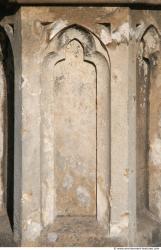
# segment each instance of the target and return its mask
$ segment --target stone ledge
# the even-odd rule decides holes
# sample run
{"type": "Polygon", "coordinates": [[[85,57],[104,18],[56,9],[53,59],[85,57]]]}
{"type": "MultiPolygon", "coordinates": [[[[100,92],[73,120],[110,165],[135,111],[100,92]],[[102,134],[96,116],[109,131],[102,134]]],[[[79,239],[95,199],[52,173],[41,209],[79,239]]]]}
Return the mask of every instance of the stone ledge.
{"type": "Polygon", "coordinates": [[[132,5],[136,4],[153,5],[161,5],[161,0],[10,0],[7,2],[11,3],[24,4],[118,4],[122,5],[123,4],[132,5]]]}
{"type": "Polygon", "coordinates": [[[126,243],[124,243],[120,241],[115,239],[115,241],[111,239],[106,236],[106,230],[102,227],[100,226],[95,217],[67,217],[63,216],[65,217],[60,217],[56,218],[54,224],[49,227],[42,232],[41,239],[41,246],[46,247],[101,247],[119,247],[126,246],[126,243]]]}

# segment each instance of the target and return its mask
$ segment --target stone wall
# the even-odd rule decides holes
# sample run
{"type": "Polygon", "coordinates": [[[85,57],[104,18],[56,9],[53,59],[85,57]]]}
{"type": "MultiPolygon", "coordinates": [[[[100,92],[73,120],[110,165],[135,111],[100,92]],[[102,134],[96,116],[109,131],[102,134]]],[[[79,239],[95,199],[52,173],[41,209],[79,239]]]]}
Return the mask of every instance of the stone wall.
{"type": "MultiPolygon", "coordinates": [[[[126,6],[122,6],[125,1],[118,1],[119,5],[112,5],[112,1],[100,6],[94,5],[85,6],[75,1],[75,6],[55,5],[41,6],[26,6],[24,1],[14,1],[23,5],[8,5],[6,12],[2,17],[0,24],[2,36],[0,34],[0,76],[1,80],[0,105],[0,133],[1,137],[0,148],[0,210],[7,208],[10,220],[14,225],[14,238],[21,246],[158,246],[161,242],[161,186],[160,175],[161,157],[160,153],[161,145],[160,131],[161,123],[160,75],[161,71],[160,45],[161,33],[160,11],[149,6],[139,7],[126,2],[126,6]]],[[[143,4],[152,3],[147,1],[143,4]]]]}

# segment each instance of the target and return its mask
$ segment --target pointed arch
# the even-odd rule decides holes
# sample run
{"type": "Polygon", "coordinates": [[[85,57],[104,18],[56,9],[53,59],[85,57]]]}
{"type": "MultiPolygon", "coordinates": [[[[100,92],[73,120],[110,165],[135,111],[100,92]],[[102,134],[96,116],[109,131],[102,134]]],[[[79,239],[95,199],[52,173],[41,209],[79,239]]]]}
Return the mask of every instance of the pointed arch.
{"type": "Polygon", "coordinates": [[[137,192],[138,200],[137,206],[139,211],[143,210],[148,211],[157,219],[161,218],[158,207],[156,206],[160,206],[161,199],[158,196],[156,197],[160,183],[157,180],[161,174],[159,170],[161,164],[158,165],[158,167],[153,164],[157,158],[157,143],[159,139],[159,116],[161,104],[160,99],[161,90],[159,86],[160,78],[161,74],[160,69],[161,65],[160,44],[160,35],[156,27],[151,24],[145,31],[141,39],[139,47],[138,60],[137,66],[138,68],[138,78],[137,91],[138,95],[137,104],[137,145],[138,151],[137,164],[137,168],[138,176],[137,174],[138,190],[137,192]]]}
{"type": "MultiPolygon", "coordinates": [[[[110,63],[108,53],[104,46],[97,37],[85,28],[79,25],[73,25],[65,28],[55,35],[53,39],[49,43],[44,53],[44,58],[42,66],[41,85],[42,89],[41,98],[41,117],[42,115],[41,124],[41,169],[42,201],[41,205],[42,211],[42,224],[45,226],[52,224],[57,216],[57,207],[56,202],[57,192],[55,184],[56,182],[54,174],[55,158],[54,149],[55,145],[54,143],[55,139],[54,126],[55,119],[54,118],[54,109],[55,95],[53,91],[54,81],[54,71],[57,66],[60,67],[60,71],[66,68],[59,66],[64,61],[66,61],[66,56],[65,51],[68,45],[73,41],[77,41],[83,49],[83,58],[84,64],[87,63],[94,67],[96,76],[95,80],[96,96],[95,104],[97,104],[95,111],[96,121],[96,130],[94,135],[96,138],[96,147],[95,151],[96,163],[95,175],[96,181],[96,215],[97,219],[106,229],[109,227],[110,209],[110,205],[108,200],[110,189],[110,63]],[[102,201],[104,204],[103,208],[101,205],[102,201]],[[48,166],[46,166],[46,162],[49,162],[48,166]],[[52,174],[48,174],[50,170],[52,174]]],[[[93,74],[89,78],[89,83],[93,74]]],[[[88,89],[92,88],[89,84],[88,89]]],[[[74,67],[73,69],[73,75],[74,73],[74,67]]]]}

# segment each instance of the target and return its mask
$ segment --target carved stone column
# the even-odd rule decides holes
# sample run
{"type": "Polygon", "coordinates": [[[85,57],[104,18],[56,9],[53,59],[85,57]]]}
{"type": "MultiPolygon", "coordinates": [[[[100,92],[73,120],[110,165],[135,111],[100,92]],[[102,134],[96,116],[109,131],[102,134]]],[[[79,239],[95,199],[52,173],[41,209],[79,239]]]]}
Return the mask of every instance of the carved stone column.
{"type": "MultiPolygon", "coordinates": [[[[140,10],[130,1],[106,1],[102,1],[102,6],[81,6],[79,1],[75,1],[76,5],[60,6],[55,5],[56,1],[52,0],[53,5],[45,6],[21,6],[28,3],[23,1],[13,1],[22,4],[16,13],[15,24],[14,48],[15,56],[15,151],[15,223],[14,228],[15,238],[24,246],[34,245],[43,246],[141,246],[157,245],[161,240],[160,211],[160,98],[160,30],[161,25],[158,12],[154,10],[140,10]],[[121,4],[116,6],[110,5],[111,2],[121,4]],[[121,6],[126,2],[127,6],[121,6]]],[[[42,4],[42,1],[32,1],[33,4],[42,4]]],[[[44,4],[49,4],[51,1],[43,1],[44,4]]],[[[88,3],[98,3],[99,1],[90,1],[88,3]]]]}
{"type": "MultiPolygon", "coordinates": [[[[32,244],[53,245],[103,245],[111,239],[115,239],[123,244],[128,244],[129,230],[129,219],[132,214],[129,209],[129,190],[128,143],[128,86],[129,78],[128,74],[130,31],[129,22],[129,8],[120,9],[116,7],[69,7],[70,16],[64,7],[22,7],[19,11],[20,15],[21,30],[22,62],[21,82],[16,84],[22,99],[21,141],[22,149],[22,157],[20,203],[20,213],[22,225],[19,229],[16,223],[15,232],[24,245],[32,244]],[[63,233],[66,227],[69,233],[63,233]],[[125,58],[123,64],[121,58],[125,58]]],[[[18,186],[19,180],[15,181],[16,189],[18,186]]],[[[19,206],[16,200],[15,207],[19,206]]]]}

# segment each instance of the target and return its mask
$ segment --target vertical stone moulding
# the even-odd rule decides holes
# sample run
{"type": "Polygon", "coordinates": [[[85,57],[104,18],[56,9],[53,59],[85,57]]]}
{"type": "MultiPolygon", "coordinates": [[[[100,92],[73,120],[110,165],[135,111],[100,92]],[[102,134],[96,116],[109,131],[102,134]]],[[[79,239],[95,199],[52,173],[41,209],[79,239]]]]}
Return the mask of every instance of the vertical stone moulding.
{"type": "Polygon", "coordinates": [[[150,26],[144,33],[141,40],[139,48],[138,63],[138,69],[139,79],[137,88],[138,96],[137,111],[138,109],[137,130],[137,144],[138,160],[137,164],[138,168],[137,188],[138,186],[137,195],[137,207],[138,213],[146,212],[144,213],[154,221],[158,223],[161,222],[161,215],[160,211],[161,203],[161,156],[160,152],[161,148],[160,128],[161,124],[161,86],[160,82],[161,74],[161,65],[160,42],[160,36],[157,30],[154,26],[150,26]]]}
{"type": "Polygon", "coordinates": [[[41,207],[42,222],[43,228],[53,225],[53,229],[61,243],[64,235],[57,235],[57,231],[64,226],[70,229],[71,225],[77,232],[76,223],[80,221],[82,225],[79,234],[84,233],[87,224],[90,228],[91,233],[96,225],[100,225],[106,232],[106,237],[109,229],[110,208],[109,201],[110,179],[110,72],[110,66],[108,54],[105,48],[96,36],[82,26],[77,25],[73,25],[63,29],[52,38],[44,52],[44,60],[42,66],[41,85],[42,89],[41,98],[41,191],[42,200],[41,207]]]}
{"type": "Polygon", "coordinates": [[[7,210],[11,225],[13,226],[13,170],[14,172],[13,163],[13,142],[14,116],[14,74],[13,55],[10,40],[4,28],[0,26],[0,139],[1,137],[0,144],[0,212],[7,210]]]}
{"type": "Polygon", "coordinates": [[[4,132],[5,134],[4,127],[5,127],[4,124],[6,119],[4,115],[5,109],[5,105],[6,87],[6,83],[4,69],[3,62],[4,58],[2,46],[3,41],[2,40],[2,35],[0,32],[1,37],[0,44],[0,80],[1,78],[0,85],[0,90],[1,88],[0,95],[0,136],[1,140],[0,145],[0,212],[2,212],[4,208],[4,170],[5,172],[4,163],[4,159],[5,161],[4,154],[5,153],[4,146],[4,132]]]}

